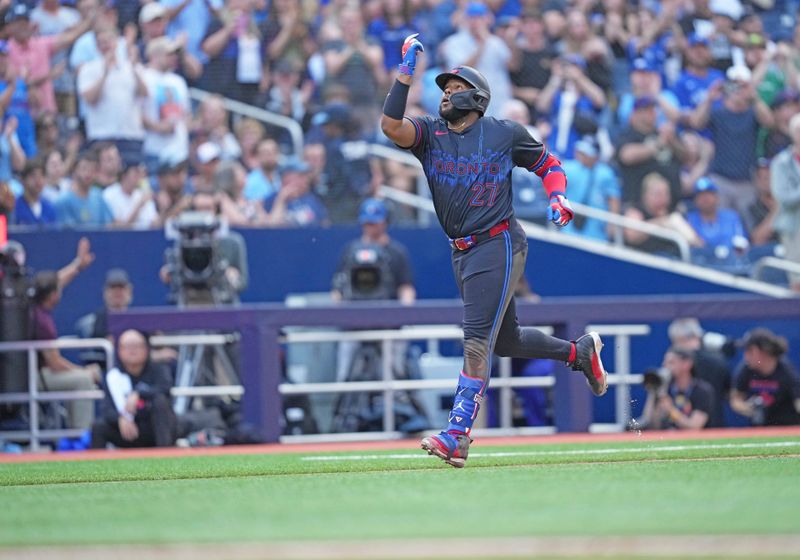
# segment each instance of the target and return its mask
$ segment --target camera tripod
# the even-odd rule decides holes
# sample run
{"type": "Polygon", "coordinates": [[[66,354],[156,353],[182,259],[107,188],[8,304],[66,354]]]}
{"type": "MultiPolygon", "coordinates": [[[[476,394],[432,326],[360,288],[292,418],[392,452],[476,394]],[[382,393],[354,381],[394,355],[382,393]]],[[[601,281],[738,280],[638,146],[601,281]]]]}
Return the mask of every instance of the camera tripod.
{"type": "MultiPolygon", "coordinates": [[[[232,333],[222,333],[202,332],[186,335],[192,338],[192,343],[179,344],[175,383],[175,387],[187,387],[225,385],[236,385],[240,384],[238,373],[231,357],[226,349],[231,348],[234,352],[238,350],[239,335],[232,333]]],[[[188,410],[192,397],[185,395],[180,395],[175,398],[174,407],[175,414],[183,414],[188,410]]]]}
{"type": "MultiPolygon", "coordinates": [[[[208,330],[184,335],[192,341],[179,344],[175,383],[175,387],[189,387],[223,385],[239,385],[240,381],[237,368],[232,357],[238,353],[239,334],[233,333],[215,333],[208,330]]],[[[222,305],[226,303],[219,295],[218,290],[208,289],[207,298],[198,299],[188,296],[185,290],[178,291],[177,303],[180,309],[205,304],[222,305]]],[[[186,395],[180,395],[175,398],[174,407],[175,414],[183,414],[188,410],[193,397],[186,395]]]]}

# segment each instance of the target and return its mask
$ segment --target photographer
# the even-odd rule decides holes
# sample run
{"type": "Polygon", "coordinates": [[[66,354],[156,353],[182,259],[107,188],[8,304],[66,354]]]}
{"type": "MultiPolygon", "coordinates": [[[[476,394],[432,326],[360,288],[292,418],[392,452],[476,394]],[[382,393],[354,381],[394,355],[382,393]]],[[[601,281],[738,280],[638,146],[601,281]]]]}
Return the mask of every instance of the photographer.
{"type": "Polygon", "coordinates": [[[220,216],[220,203],[217,195],[206,193],[195,193],[192,198],[191,211],[179,214],[167,227],[169,236],[175,237],[175,245],[167,250],[166,258],[167,262],[160,271],[161,280],[172,287],[172,296],[179,305],[220,304],[239,303],[239,294],[247,287],[248,273],[246,246],[243,238],[239,233],[229,230],[228,226],[220,216]]]}
{"type": "Polygon", "coordinates": [[[685,348],[694,352],[694,376],[708,383],[714,392],[714,410],[706,427],[725,427],[725,405],[729,399],[731,387],[731,372],[727,360],[733,356],[736,352],[735,342],[717,333],[705,332],[696,318],[677,318],[671,322],[668,328],[668,336],[673,347],[685,348]]]}
{"type": "Polygon", "coordinates": [[[731,405],[734,411],[749,418],[753,426],[772,425],[800,425],[800,380],[795,370],[784,357],[788,347],[786,339],[778,336],[766,328],[756,328],[746,334],[743,341],[744,351],[744,363],[736,375],[734,389],[731,395],[731,405]]]}
{"type": "Polygon", "coordinates": [[[647,396],[642,417],[633,424],[642,429],[660,430],[667,429],[698,430],[706,427],[714,411],[713,389],[704,381],[693,376],[694,352],[686,348],[672,347],[666,352],[661,369],[646,371],[644,383],[647,392],[647,396]]]}

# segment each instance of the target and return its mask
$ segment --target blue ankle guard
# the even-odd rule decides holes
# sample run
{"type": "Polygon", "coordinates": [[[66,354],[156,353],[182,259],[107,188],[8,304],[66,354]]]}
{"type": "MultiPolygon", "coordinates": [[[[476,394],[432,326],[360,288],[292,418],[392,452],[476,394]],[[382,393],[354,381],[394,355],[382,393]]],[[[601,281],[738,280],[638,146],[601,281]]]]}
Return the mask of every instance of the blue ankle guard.
{"type": "Polygon", "coordinates": [[[447,431],[452,430],[469,434],[479,409],[483,396],[485,385],[484,380],[468,377],[462,373],[459,377],[459,382],[454,399],[454,404],[449,415],[447,431]]]}

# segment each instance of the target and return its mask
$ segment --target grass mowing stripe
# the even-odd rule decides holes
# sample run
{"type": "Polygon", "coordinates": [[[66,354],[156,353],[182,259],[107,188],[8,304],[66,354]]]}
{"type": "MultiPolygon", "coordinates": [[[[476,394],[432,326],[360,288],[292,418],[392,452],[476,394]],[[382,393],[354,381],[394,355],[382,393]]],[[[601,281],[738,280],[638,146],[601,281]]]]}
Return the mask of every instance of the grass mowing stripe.
{"type": "MultiPolygon", "coordinates": [[[[644,453],[656,451],[716,450],[727,449],[758,449],[796,447],[800,447],[800,441],[783,441],[777,442],[714,444],[686,445],[657,446],[633,448],[610,448],[540,451],[488,452],[470,452],[470,459],[482,457],[528,457],[598,455],[626,453],[644,453]]],[[[342,461],[351,460],[358,461],[384,459],[388,458],[404,460],[411,459],[425,459],[431,456],[407,453],[403,454],[344,455],[333,455],[307,456],[301,457],[301,461],[342,461]]]]}
{"type": "MultiPolygon", "coordinates": [[[[0,487],[49,484],[63,484],[131,481],[148,481],[212,478],[253,477],[352,472],[381,472],[405,470],[451,469],[440,461],[433,459],[420,450],[410,451],[413,444],[409,442],[409,455],[403,454],[404,459],[393,458],[398,453],[375,454],[376,458],[371,460],[304,461],[302,457],[319,455],[285,454],[258,455],[254,454],[214,456],[200,455],[160,458],[136,458],[111,460],[48,462],[20,464],[0,464],[0,487]],[[417,461],[403,460],[407,457],[421,459],[417,461]]],[[[711,445],[720,446],[719,442],[712,440],[698,440],[694,443],[674,441],[669,445],[645,447],[646,451],[630,451],[643,449],[642,442],[623,442],[616,446],[608,443],[591,445],[577,444],[529,445],[517,446],[474,448],[467,468],[481,468],[503,466],[566,464],[577,461],[588,462],[638,461],[642,460],[750,456],[785,456],[794,454],[797,449],[791,446],[763,447],[764,443],[788,441],[785,437],[777,438],[743,438],[729,443],[758,444],[754,447],[725,447],[709,449],[711,445]],[[526,456],[517,454],[530,452],[600,450],[605,449],[609,452],[526,456]],[[509,453],[513,456],[495,457],[478,455],[482,453],[509,453]],[[669,451],[677,445],[681,450],[669,451]]],[[[339,456],[346,458],[365,454],[355,452],[350,455],[343,453],[339,456]]]]}
{"type": "Polygon", "coordinates": [[[795,504],[800,503],[800,485],[796,484],[800,458],[767,457],[756,462],[707,459],[700,462],[540,464],[514,467],[493,466],[477,469],[426,469],[228,478],[138,481],[97,484],[22,486],[0,488],[0,502],[14,506],[0,509],[0,545],[113,543],[226,542],[432,538],[462,533],[465,509],[479,501],[483,515],[467,529],[471,537],[496,538],[520,536],[797,534],[800,530],[795,504]]]}

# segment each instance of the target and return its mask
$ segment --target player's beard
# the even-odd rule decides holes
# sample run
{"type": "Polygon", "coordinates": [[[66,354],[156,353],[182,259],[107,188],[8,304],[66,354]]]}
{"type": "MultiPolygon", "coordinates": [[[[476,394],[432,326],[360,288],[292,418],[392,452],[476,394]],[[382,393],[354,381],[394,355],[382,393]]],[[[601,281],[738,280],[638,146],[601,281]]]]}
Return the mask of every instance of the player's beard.
{"type": "Polygon", "coordinates": [[[439,111],[439,115],[444,119],[450,123],[454,123],[465,118],[469,114],[469,110],[460,109],[455,107],[451,102],[447,109],[442,108],[444,107],[440,103],[439,111]]]}

